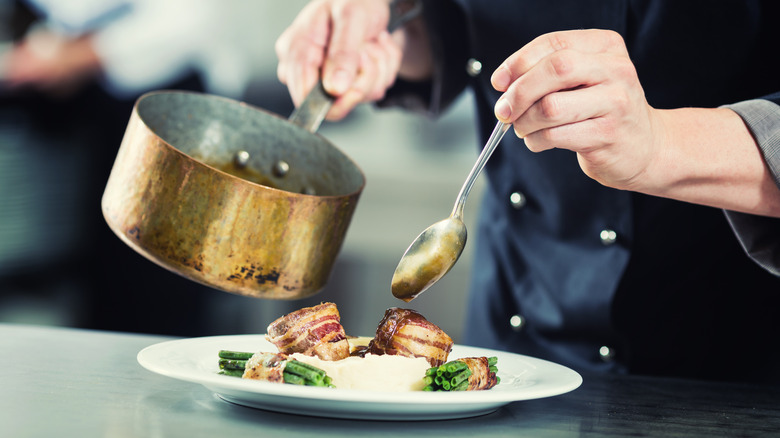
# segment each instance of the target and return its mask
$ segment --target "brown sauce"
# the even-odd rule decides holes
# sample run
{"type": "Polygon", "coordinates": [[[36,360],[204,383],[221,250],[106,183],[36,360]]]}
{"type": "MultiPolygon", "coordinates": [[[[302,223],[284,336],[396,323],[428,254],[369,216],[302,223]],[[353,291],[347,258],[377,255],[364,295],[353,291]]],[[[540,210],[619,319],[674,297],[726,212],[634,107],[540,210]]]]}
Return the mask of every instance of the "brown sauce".
{"type": "Polygon", "coordinates": [[[279,189],[269,178],[257,171],[248,167],[239,167],[233,161],[228,163],[216,164],[210,164],[212,167],[237,177],[244,179],[248,181],[268,187],[279,189]]]}

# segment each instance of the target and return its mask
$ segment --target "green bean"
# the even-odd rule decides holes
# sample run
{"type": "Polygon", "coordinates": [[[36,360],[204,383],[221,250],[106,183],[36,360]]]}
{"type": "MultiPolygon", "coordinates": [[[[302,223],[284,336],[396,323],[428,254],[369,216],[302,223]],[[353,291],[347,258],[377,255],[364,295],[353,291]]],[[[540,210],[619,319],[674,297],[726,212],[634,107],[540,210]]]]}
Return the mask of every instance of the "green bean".
{"type": "Polygon", "coordinates": [[[253,353],[228,350],[219,350],[218,356],[223,359],[242,360],[246,360],[250,359],[253,355],[253,353]]]}
{"type": "Polygon", "coordinates": [[[299,385],[305,385],[306,383],[306,379],[298,375],[293,374],[291,373],[283,372],[283,375],[284,383],[299,385]]]}
{"type": "Polygon", "coordinates": [[[234,370],[238,370],[243,371],[246,367],[247,360],[237,360],[223,359],[219,359],[219,365],[220,369],[234,370]]]}
{"type": "Polygon", "coordinates": [[[324,371],[315,367],[307,366],[307,364],[294,360],[289,360],[285,366],[285,372],[295,374],[300,376],[307,380],[312,382],[316,385],[321,384],[324,379],[325,375],[324,371]]]}
{"type": "Polygon", "coordinates": [[[468,379],[472,374],[471,370],[464,370],[450,378],[450,385],[454,387],[456,387],[461,383],[468,380],[468,379]]]}

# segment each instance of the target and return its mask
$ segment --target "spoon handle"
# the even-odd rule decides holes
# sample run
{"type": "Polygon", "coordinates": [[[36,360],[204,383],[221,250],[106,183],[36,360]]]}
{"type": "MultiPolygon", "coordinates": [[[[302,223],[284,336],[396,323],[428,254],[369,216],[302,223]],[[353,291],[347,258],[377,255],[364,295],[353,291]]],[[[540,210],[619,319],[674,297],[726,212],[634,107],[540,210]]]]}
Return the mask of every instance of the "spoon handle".
{"type": "Polygon", "coordinates": [[[477,178],[486,164],[488,160],[504,135],[512,124],[504,123],[499,121],[494,129],[467,178],[457,197],[451,216],[462,218],[465,202],[477,178]]]}

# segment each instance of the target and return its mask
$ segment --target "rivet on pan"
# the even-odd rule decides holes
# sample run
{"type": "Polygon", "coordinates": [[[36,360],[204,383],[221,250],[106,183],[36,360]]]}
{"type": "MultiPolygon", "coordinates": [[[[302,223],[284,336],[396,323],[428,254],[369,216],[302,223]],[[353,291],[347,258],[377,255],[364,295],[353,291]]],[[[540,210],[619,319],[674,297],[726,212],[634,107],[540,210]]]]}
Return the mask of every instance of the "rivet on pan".
{"type": "Polygon", "coordinates": [[[301,191],[302,194],[307,195],[312,195],[312,196],[316,195],[316,190],[315,192],[314,188],[307,186],[308,187],[304,187],[301,191]]]}
{"type": "Polygon", "coordinates": [[[289,172],[290,168],[289,164],[286,161],[280,160],[279,161],[275,163],[272,169],[274,176],[279,177],[283,177],[289,172]]]}
{"type": "Polygon", "coordinates": [[[234,164],[239,168],[244,168],[248,164],[250,156],[248,152],[243,150],[239,151],[237,151],[234,157],[234,164]]]}

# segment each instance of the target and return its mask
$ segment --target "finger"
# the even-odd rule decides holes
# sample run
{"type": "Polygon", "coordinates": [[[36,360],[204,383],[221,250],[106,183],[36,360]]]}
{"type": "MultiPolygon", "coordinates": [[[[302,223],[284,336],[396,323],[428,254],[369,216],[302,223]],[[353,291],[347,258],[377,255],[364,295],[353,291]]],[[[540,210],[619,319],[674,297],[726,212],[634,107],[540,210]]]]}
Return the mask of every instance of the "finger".
{"type": "Polygon", "coordinates": [[[326,118],[329,120],[340,120],[359,104],[367,100],[367,97],[370,91],[375,88],[375,84],[378,76],[377,64],[373,61],[368,53],[364,51],[360,55],[361,57],[359,73],[349,89],[335,100],[326,118]]]}
{"type": "Polygon", "coordinates": [[[622,37],[614,31],[591,29],[593,30],[580,30],[555,32],[542,35],[536,38],[522,48],[511,55],[496,69],[491,77],[491,82],[494,88],[499,91],[506,91],[511,84],[543,59],[555,52],[563,50],[573,50],[588,53],[603,53],[626,54],[626,49],[622,37]]]}
{"type": "Polygon", "coordinates": [[[525,143],[529,150],[536,152],[552,149],[554,144],[563,149],[577,150],[577,157],[580,167],[587,176],[607,186],[618,187],[628,183],[637,173],[633,171],[627,172],[624,164],[618,162],[626,159],[615,151],[615,144],[611,136],[605,135],[612,127],[608,117],[596,117],[579,122],[542,130],[535,132],[524,139],[525,143]],[[583,139],[587,139],[587,144],[583,145],[583,139]]]}
{"type": "Polygon", "coordinates": [[[296,55],[300,59],[305,59],[306,61],[291,62],[286,60],[280,60],[277,69],[277,75],[280,81],[287,86],[291,97],[297,107],[317,82],[319,75],[319,67],[324,57],[324,52],[311,49],[302,55],[296,55]]]}
{"type": "Polygon", "coordinates": [[[288,71],[288,87],[294,102],[297,107],[302,102],[319,80],[319,74],[320,68],[324,59],[324,51],[309,46],[303,50],[303,53],[297,54],[299,61],[293,64],[288,71]]]}
{"type": "Polygon", "coordinates": [[[292,32],[291,28],[287,28],[276,41],[274,47],[278,61],[277,68],[277,77],[283,84],[287,85],[290,60],[289,53],[290,55],[290,49],[291,41],[293,38],[291,34],[292,32]]]}
{"type": "Polygon", "coordinates": [[[516,134],[522,138],[541,130],[574,123],[601,116],[607,114],[611,108],[609,101],[613,96],[610,92],[619,94],[619,90],[611,90],[606,86],[601,84],[595,86],[551,93],[546,95],[530,106],[530,108],[514,121],[513,126],[516,134]]]}
{"type": "Polygon", "coordinates": [[[523,139],[527,148],[534,152],[540,152],[552,149],[566,149],[576,151],[580,153],[587,153],[597,150],[609,144],[608,137],[604,136],[608,129],[609,120],[605,117],[601,116],[582,120],[577,122],[541,129],[527,135],[523,139]]]}
{"type": "Polygon", "coordinates": [[[337,99],[328,116],[328,120],[336,120],[341,118],[349,111],[360,103],[376,101],[383,98],[387,90],[393,83],[400,67],[402,54],[400,49],[385,31],[385,37],[380,36],[376,40],[364,45],[361,54],[361,60],[358,74],[350,89],[337,99]]]}
{"type": "Polygon", "coordinates": [[[552,53],[543,59],[515,81],[499,99],[495,107],[495,114],[498,119],[504,122],[512,122],[518,118],[542,97],[555,92],[582,87],[592,86],[606,81],[609,76],[611,66],[618,62],[609,55],[593,55],[571,50],[562,50],[552,53]]]}
{"type": "Polygon", "coordinates": [[[330,32],[329,23],[330,19],[328,10],[324,4],[315,2],[307,5],[296,18],[289,28],[284,31],[275,44],[275,49],[279,63],[277,67],[277,75],[280,81],[288,86],[292,99],[298,106],[318,80],[320,70],[324,61],[327,42],[330,32]]]}
{"type": "Polygon", "coordinates": [[[332,31],[322,72],[323,84],[326,90],[335,96],[340,96],[350,88],[357,75],[360,64],[360,53],[362,45],[366,42],[371,40],[384,30],[387,24],[389,12],[388,8],[379,9],[385,14],[368,13],[368,9],[363,7],[358,3],[338,2],[332,12],[332,31]]]}

